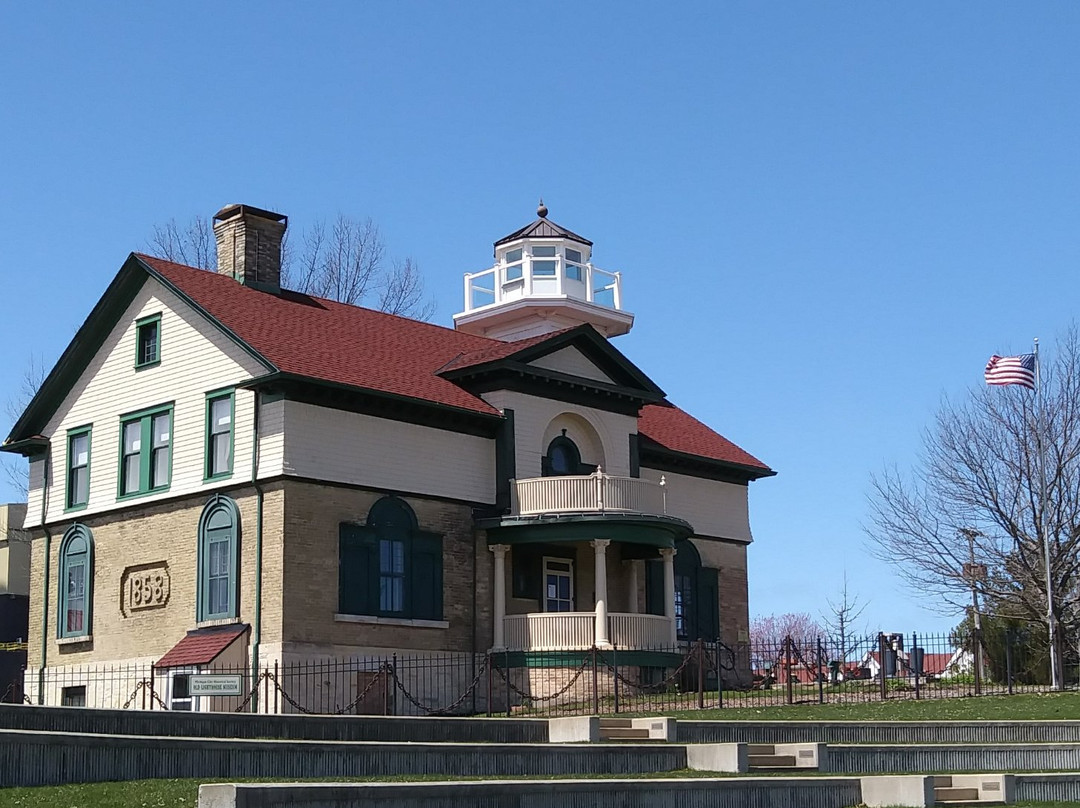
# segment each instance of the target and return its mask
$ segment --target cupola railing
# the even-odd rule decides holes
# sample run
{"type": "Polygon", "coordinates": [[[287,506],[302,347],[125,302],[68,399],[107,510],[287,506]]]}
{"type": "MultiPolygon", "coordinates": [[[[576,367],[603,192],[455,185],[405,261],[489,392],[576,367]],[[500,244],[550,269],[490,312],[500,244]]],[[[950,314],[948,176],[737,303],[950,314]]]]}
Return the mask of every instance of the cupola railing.
{"type": "Polygon", "coordinates": [[[519,262],[509,265],[504,261],[484,270],[466,274],[464,278],[465,312],[469,313],[491,306],[526,298],[571,298],[622,311],[621,273],[604,270],[587,263],[577,264],[567,260],[564,255],[539,259],[527,254],[519,262]]]}

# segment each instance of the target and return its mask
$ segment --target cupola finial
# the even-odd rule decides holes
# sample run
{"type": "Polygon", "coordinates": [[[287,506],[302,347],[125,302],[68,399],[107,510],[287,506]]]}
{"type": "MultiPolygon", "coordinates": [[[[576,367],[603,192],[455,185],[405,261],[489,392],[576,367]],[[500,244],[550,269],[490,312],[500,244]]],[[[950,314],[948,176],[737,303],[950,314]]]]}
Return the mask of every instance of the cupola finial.
{"type": "Polygon", "coordinates": [[[537,215],[541,218],[546,218],[548,214],[548,208],[544,204],[542,197],[541,196],[537,210],[537,215]]]}

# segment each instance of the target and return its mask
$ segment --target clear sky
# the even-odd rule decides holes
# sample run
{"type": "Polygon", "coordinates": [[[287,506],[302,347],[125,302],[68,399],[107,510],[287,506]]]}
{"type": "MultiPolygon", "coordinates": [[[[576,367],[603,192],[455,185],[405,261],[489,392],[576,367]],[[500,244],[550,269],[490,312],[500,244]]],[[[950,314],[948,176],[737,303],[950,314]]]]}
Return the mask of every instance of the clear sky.
{"type": "MultiPolygon", "coordinates": [[[[751,486],[750,612],[820,611],[847,569],[852,590],[870,602],[868,624],[888,630],[937,630],[956,622],[931,612],[864,548],[868,475],[888,463],[909,468],[919,452],[921,434],[943,399],[978,385],[989,353],[1026,350],[1035,335],[1048,342],[1073,321],[1080,250],[1080,4],[1074,2],[620,3],[405,2],[4,3],[0,20],[0,393],[16,385],[32,354],[55,361],[130,251],[145,248],[155,225],[241,202],[284,212],[295,230],[342,213],[376,219],[394,253],[418,260],[445,325],[462,306],[461,275],[489,265],[492,241],[531,221],[541,194],[553,220],[594,240],[596,265],[623,271],[626,306],[638,316],[635,329],[615,343],[678,403],[780,472],[751,486]]],[[[16,496],[0,480],[0,501],[16,496]]]]}

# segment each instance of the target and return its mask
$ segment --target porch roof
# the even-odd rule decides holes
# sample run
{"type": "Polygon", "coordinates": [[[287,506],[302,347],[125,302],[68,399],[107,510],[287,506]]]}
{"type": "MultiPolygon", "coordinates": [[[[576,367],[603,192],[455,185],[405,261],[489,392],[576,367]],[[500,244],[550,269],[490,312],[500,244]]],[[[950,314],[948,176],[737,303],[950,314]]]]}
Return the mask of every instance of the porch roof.
{"type": "Polygon", "coordinates": [[[647,545],[657,547],[673,547],[675,542],[694,534],[694,527],[683,519],[664,515],[613,513],[587,513],[583,514],[559,514],[532,516],[506,516],[477,520],[477,527],[486,531],[488,544],[510,544],[545,543],[563,541],[590,541],[596,539],[609,539],[615,542],[647,545]]]}

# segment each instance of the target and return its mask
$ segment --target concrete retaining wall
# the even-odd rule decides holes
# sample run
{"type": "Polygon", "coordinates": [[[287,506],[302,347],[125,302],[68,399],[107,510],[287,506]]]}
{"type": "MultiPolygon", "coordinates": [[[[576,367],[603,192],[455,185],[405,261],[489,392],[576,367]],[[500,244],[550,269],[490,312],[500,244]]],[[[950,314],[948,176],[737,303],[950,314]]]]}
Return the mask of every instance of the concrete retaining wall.
{"type": "Polygon", "coordinates": [[[851,722],[769,721],[759,722],[678,720],[677,739],[679,743],[719,743],[723,742],[772,743],[812,742],[857,744],[1004,743],[1027,743],[1080,742],[1080,721],[968,722],[851,722]]]}
{"type": "Polygon", "coordinates": [[[1014,796],[1017,801],[1048,801],[1073,802],[1080,801],[1080,773],[1070,773],[1046,774],[1029,774],[1017,775],[1013,778],[1014,786],[1014,796]]]}
{"type": "Polygon", "coordinates": [[[737,805],[741,808],[847,808],[860,802],[860,784],[857,778],[814,778],[796,779],[772,777],[737,779],[658,779],[625,781],[581,780],[473,783],[258,785],[205,785],[200,788],[199,808],[263,808],[267,806],[316,806],[320,808],[432,808],[440,806],[499,808],[703,808],[721,805],[737,805]]]}
{"type": "Polygon", "coordinates": [[[502,776],[664,772],[685,768],[687,760],[684,746],[439,744],[143,737],[99,734],[71,734],[0,730],[0,786],[28,786],[153,778],[329,778],[406,775],[502,776]]]}
{"type": "Polygon", "coordinates": [[[339,741],[377,741],[543,743],[547,741],[547,721],[542,719],[387,717],[304,715],[261,715],[241,713],[201,713],[0,705],[0,728],[59,732],[196,737],[274,738],[339,741]]]}
{"type": "Polygon", "coordinates": [[[829,772],[846,774],[867,773],[917,773],[978,771],[985,772],[1080,770],[1080,745],[1050,744],[1021,744],[987,745],[969,745],[901,746],[897,745],[829,745],[828,750],[829,772]]]}

